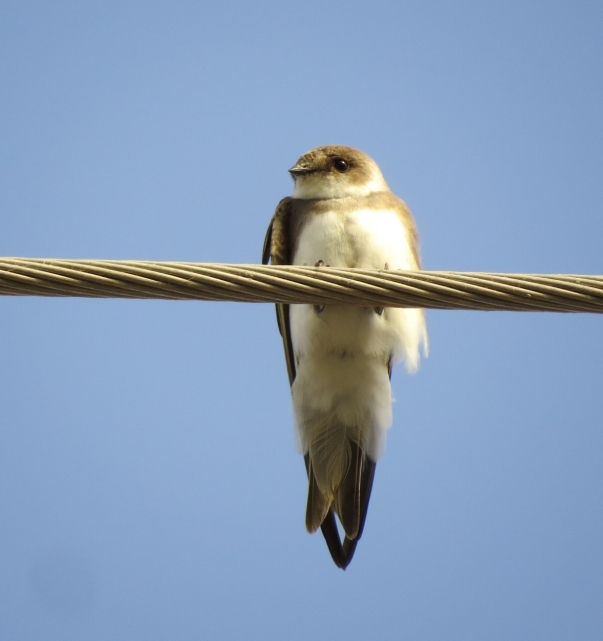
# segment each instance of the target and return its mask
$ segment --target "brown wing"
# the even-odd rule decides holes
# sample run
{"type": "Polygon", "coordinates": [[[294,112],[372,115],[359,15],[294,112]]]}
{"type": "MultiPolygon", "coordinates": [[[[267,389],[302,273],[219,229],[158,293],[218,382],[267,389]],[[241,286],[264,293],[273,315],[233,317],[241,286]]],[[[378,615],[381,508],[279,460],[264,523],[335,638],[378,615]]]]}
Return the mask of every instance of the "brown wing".
{"type": "MultiPolygon", "coordinates": [[[[267,265],[269,261],[274,265],[291,265],[291,250],[289,236],[289,229],[291,213],[291,198],[287,197],[280,201],[270,222],[265,238],[262,256],[262,263],[267,265]]],[[[291,336],[288,304],[276,304],[276,313],[278,326],[282,337],[290,385],[292,385],[296,375],[294,356],[291,336]]]]}

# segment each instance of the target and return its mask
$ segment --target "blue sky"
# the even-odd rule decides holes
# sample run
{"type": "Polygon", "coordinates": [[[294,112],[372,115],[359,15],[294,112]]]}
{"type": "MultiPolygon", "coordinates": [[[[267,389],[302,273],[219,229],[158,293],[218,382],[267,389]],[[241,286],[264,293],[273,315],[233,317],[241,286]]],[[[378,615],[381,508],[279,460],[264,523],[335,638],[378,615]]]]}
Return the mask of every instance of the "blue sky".
{"type": "MultiPolygon", "coordinates": [[[[272,306],[226,303],[2,298],[0,304],[0,637],[14,641],[201,639],[599,639],[603,633],[603,394],[603,324],[597,315],[429,311],[431,354],[412,378],[399,367],[394,374],[394,422],[377,475],[363,540],[347,573],[334,568],[322,539],[304,532],[306,473],[294,446],[289,390],[272,306]]],[[[307,149],[330,142],[355,146],[375,157],[393,190],[408,202],[419,225],[425,269],[603,274],[603,4],[594,2],[254,2],[3,2],[0,6],[0,256],[258,262],[265,230],[278,200],[292,191],[287,169],[307,149]]]]}

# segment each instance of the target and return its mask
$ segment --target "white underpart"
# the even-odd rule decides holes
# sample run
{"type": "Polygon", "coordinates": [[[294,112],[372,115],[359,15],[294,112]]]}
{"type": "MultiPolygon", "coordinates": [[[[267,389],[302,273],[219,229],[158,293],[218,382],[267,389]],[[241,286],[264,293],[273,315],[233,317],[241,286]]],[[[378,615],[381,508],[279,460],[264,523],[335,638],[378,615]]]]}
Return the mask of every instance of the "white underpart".
{"type": "MultiPolygon", "coordinates": [[[[328,429],[335,429],[356,441],[375,460],[381,455],[385,441],[385,434],[392,422],[392,399],[387,364],[393,356],[393,362],[404,359],[410,372],[418,367],[420,344],[426,345],[427,336],[422,311],[415,309],[386,308],[381,316],[372,308],[329,305],[318,315],[312,305],[290,305],[291,330],[297,373],[292,390],[299,448],[304,453],[316,446],[318,435],[328,429]]],[[[416,268],[405,229],[397,215],[391,211],[357,210],[346,214],[331,212],[315,215],[303,228],[293,264],[314,266],[319,259],[332,267],[357,267],[384,269],[386,264],[390,270],[416,268]]],[[[317,478],[322,490],[335,489],[340,481],[336,478],[317,478]]]]}

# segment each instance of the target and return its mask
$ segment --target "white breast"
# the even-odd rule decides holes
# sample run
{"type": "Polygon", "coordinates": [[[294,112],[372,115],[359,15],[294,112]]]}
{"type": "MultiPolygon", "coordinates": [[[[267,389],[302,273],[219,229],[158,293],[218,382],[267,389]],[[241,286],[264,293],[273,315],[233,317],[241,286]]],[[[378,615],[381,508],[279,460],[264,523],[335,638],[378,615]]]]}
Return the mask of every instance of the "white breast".
{"type": "MultiPolygon", "coordinates": [[[[321,314],[316,314],[311,305],[291,305],[291,329],[295,355],[299,359],[312,352],[317,357],[328,352],[344,352],[349,355],[371,355],[387,362],[392,354],[394,362],[404,359],[409,370],[414,372],[419,362],[419,346],[426,338],[423,311],[415,309],[387,308],[381,316],[372,309],[348,306],[328,305],[321,314]]],[[[397,214],[390,211],[358,210],[346,214],[331,212],[316,215],[303,227],[293,264],[314,266],[320,260],[327,266],[380,269],[405,270],[418,268],[405,229],[397,214]]]]}
{"type": "Polygon", "coordinates": [[[392,211],[357,210],[346,214],[331,212],[316,215],[304,226],[299,241],[297,251],[293,259],[293,265],[314,265],[320,260],[333,267],[361,267],[373,269],[384,269],[387,262],[389,269],[412,269],[416,266],[405,229],[399,217],[392,211]]]}

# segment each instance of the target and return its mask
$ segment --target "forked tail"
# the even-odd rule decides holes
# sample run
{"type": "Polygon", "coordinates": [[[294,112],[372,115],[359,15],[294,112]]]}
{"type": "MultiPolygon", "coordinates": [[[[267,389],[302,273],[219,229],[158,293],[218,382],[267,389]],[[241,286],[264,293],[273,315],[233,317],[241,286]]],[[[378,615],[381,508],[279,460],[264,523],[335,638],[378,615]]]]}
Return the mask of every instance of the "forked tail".
{"type": "Polygon", "coordinates": [[[309,481],[308,498],[306,516],[306,527],[311,533],[320,527],[333,560],[338,567],[345,570],[353,558],[356,546],[362,535],[370,498],[376,464],[355,441],[349,440],[350,456],[346,471],[339,485],[331,496],[326,495],[320,490],[313,471],[311,458],[309,452],[304,457],[309,481]],[[343,541],[341,541],[336,521],[335,514],[339,517],[344,532],[343,541]]]}

